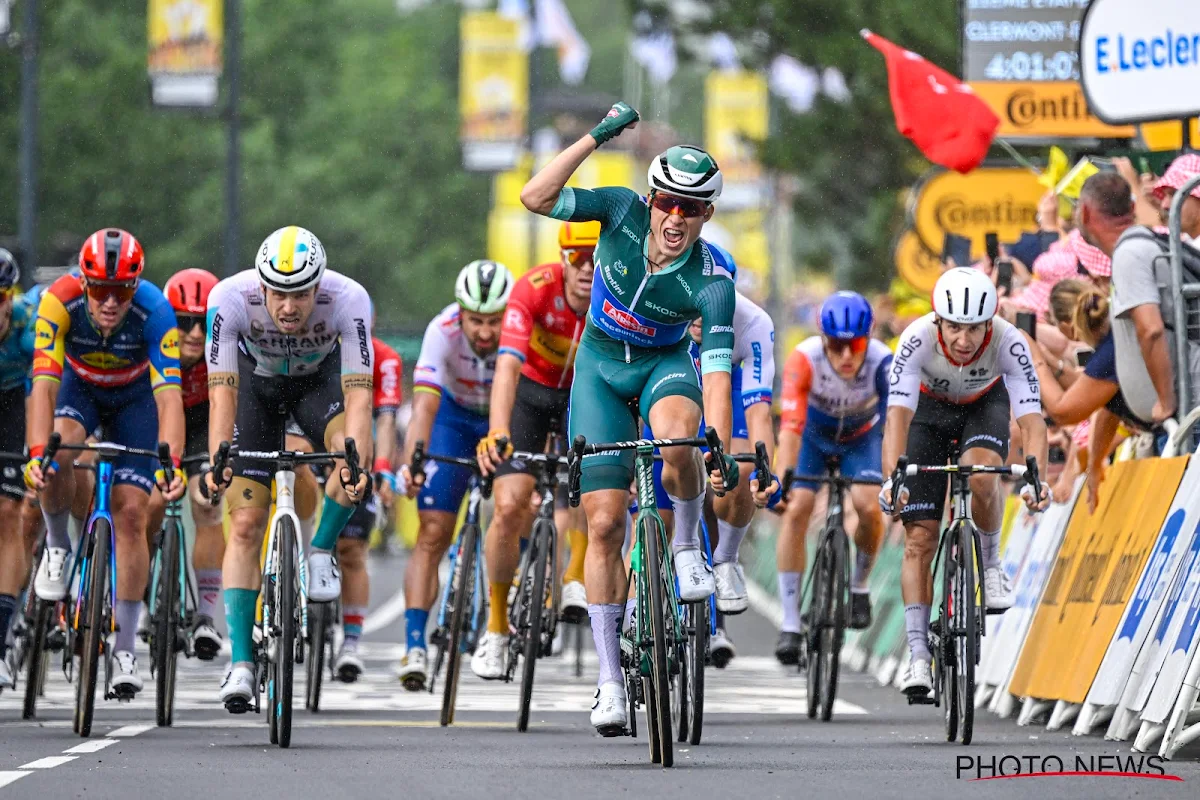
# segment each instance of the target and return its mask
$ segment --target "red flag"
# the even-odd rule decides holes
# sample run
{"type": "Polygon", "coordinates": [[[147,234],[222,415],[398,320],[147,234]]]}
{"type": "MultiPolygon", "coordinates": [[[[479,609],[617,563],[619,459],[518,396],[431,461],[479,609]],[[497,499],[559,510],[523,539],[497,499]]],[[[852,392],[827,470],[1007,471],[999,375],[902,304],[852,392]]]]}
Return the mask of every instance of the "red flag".
{"type": "Polygon", "coordinates": [[[957,78],[916,54],[864,29],[861,35],[885,56],[889,78],[889,92],[898,130],[915,144],[928,159],[947,168],[966,173],[979,166],[986,156],[1000,121],[990,107],[957,78]]]}

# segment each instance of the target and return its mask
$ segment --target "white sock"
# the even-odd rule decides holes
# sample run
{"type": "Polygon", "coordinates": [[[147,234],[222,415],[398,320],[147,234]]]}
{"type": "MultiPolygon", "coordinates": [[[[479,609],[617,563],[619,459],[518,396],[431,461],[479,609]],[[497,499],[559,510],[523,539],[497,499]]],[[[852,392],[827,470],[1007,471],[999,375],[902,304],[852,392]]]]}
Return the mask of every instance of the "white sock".
{"type": "Polygon", "coordinates": [[[779,592],[784,618],[780,629],[784,632],[801,633],[800,615],[800,603],[799,592],[802,573],[798,572],[784,572],[780,571],[777,576],[779,592]]]}
{"type": "Polygon", "coordinates": [[[674,507],[675,517],[675,528],[672,549],[674,553],[685,549],[696,548],[700,547],[699,530],[699,525],[703,510],[704,491],[694,498],[686,500],[667,494],[674,507]]]}
{"type": "Polygon", "coordinates": [[[71,543],[69,532],[70,509],[61,512],[52,514],[43,509],[43,515],[46,525],[46,538],[48,546],[61,549],[71,549],[71,543]]]}
{"type": "Polygon", "coordinates": [[[619,604],[589,604],[588,609],[595,646],[599,662],[598,686],[608,683],[624,683],[621,668],[620,634],[618,626],[625,608],[619,604]]]}
{"type": "Polygon", "coordinates": [[[739,547],[749,528],[749,523],[740,527],[736,527],[724,520],[718,520],[719,541],[713,553],[713,564],[718,564],[738,561],[739,547]]]}
{"type": "Polygon", "coordinates": [[[623,628],[630,628],[633,624],[633,620],[636,609],[637,598],[631,598],[626,601],[624,610],[623,623],[623,628]]]}
{"type": "Polygon", "coordinates": [[[981,560],[985,569],[1000,566],[1000,530],[987,532],[980,531],[981,560]]]}

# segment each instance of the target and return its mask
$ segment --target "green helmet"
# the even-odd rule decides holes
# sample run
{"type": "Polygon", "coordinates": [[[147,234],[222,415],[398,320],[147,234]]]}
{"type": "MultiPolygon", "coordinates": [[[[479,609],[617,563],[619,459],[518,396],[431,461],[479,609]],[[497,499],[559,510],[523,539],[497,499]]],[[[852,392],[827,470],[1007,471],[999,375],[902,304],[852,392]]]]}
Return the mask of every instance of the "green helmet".
{"type": "Polygon", "coordinates": [[[670,148],[655,158],[650,165],[647,179],[650,190],[662,191],[673,195],[713,202],[719,198],[723,185],[723,180],[719,167],[713,158],[702,149],[688,145],[678,145],[670,148]]]}

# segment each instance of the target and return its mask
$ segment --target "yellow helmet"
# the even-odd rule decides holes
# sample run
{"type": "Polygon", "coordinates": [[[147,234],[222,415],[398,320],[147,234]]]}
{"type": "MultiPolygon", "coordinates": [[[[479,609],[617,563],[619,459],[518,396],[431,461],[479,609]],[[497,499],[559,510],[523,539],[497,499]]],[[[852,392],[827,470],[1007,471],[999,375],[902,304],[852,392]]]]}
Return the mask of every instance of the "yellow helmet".
{"type": "Polygon", "coordinates": [[[583,222],[564,222],[560,228],[558,242],[561,249],[596,247],[601,230],[601,225],[599,221],[585,221],[583,222]]]}

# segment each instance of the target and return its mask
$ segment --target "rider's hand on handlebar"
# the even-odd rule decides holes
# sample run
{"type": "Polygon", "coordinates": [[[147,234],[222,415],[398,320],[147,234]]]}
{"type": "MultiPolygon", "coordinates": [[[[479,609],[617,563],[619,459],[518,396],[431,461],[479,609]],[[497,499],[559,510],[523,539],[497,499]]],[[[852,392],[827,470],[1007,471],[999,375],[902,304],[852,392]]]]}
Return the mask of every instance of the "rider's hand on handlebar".
{"type": "Polygon", "coordinates": [[[722,454],[729,480],[729,485],[725,484],[718,464],[712,462],[712,452],[705,452],[704,457],[709,473],[710,483],[718,494],[735,489],[740,480],[739,464],[729,454],[722,454]]]}
{"type": "Polygon", "coordinates": [[[759,508],[765,508],[772,504],[772,499],[777,504],[781,498],[781,485],[778,477],[771,474],[771,482],[768,486],[760,488],[757,478],[752,478],[750,482],[750,488],[754,498],[755,505],[759,508]]]}
{"type": "Polygon", "coordinates": [[[898,497],[893,498],[894,479],[890,476],[882,485],[881,490],[878,496],[880,508],[884,515],[891,517],[896,516],[897,508],[903,508],[908,502],[910,494],[908,486],[902,483],[900,489],[898,497]]]}
{"type": "Polygon", "coordinates": [[[351,502],[356,504],[362,501],[366,496],[367,490],[370,483],[370,476],[368,472],[364,471],[360,471],[357,483],[351,483],[352,475],[350,468],[346,466],[342,466],[339,471],[339,478],[348,498],[351,502]]]}
{"type": "MultiPolygon", "coordinates": [[[[182,497],[185,490],[186,482],[185,476],[178,463],[174,463],[169,477],[161,464],[156,470],[154,476],[155,484],[167,502],[171,502],[182,497]]],[[[173,457],[173,461],[179,460],[173,457]]]]}
{"type": "Polygon", "coordinates": [[[401,492],[411,499],[416,499],[425,483],[426,477],[423,473],[416,476],[413,476],[408,465],[402,465],[397,475],[397,490],[401,492]]]}
{"type": "Polygon", "coordinates": [[[510,455],[513,451],[513,447],[510,441],[511,437],[508,431],[500,429],[493,429],[477,443],[476,454],[481,473],[485,476],[492,474],[510,455]]]}
{"type": "Polygon", "coordinates": [[[1027,508],[1031,511],[1041,511],[1046,509],[1053,499],[1053,495],[1050,486],[1043,481],[1039,481],[1040,485],[1040,500],[1035,499],[1033,487],[1027,483],[1020,489],[1020,495],[1026,504],[1027,508]]]}
{"type": "Polygon", "coordinates": [[[214,472],[210,463],[204,471],[203,476],[208,496],[214,505],[218,503],[224,491],[229,485],[233,476],[233,471],[231,467],[227,466],[223,469],[223,474],[217,477],[214,472]]]}
{"type": "Polygon", "coordinates": [[[24,467],[23,472],[25,482],[28,487],[40,491],[45,488],[46,482],[58,469],[57,463],[52,461],[43,467],[42,448],[37,448],[37,455],[31,453],[31,457],[24,467]]]}

